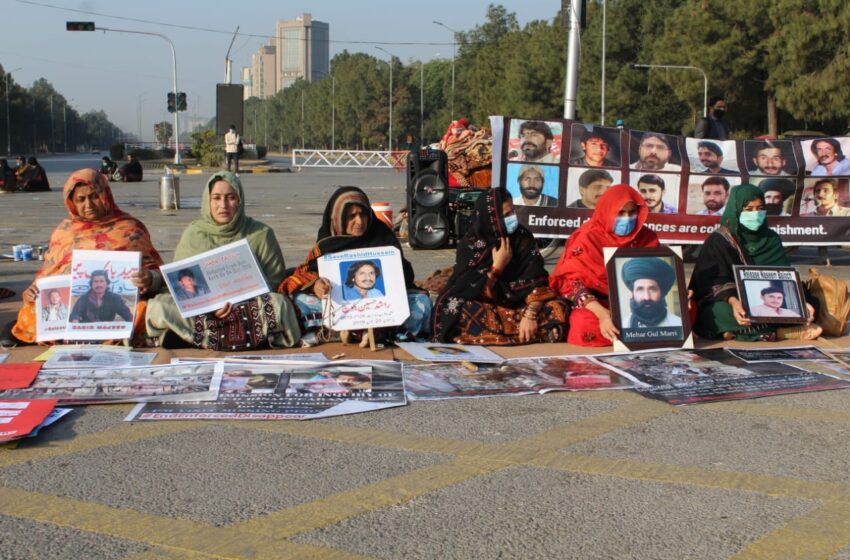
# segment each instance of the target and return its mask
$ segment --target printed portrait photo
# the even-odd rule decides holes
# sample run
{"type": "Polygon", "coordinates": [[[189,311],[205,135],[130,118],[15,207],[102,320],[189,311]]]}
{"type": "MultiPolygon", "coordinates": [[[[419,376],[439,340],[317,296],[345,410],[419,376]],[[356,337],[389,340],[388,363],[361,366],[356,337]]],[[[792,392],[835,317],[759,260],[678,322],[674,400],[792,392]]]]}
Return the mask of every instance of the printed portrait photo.
{"type": "Polygon", "coordinates": [[[630,155],[630,167],[636,170],[650,172],[656,171],[677,172],[681,171],[681,155],[677,136],[653,132],[630,131],[629,141],[630,155]]]}
{"type": "Polygon", "coordinates": [[[177,300],[183,301],[195,298],[199,296],[206,295],[210,293],[209,287],[199,265],[193,265],[168,274],[168,278],[173,289],[173,294],[177,300]]]}
{"type": "Polygon", "coordinates": [[[356,261],[345,261],[340,263],[340,276],[342,284],[343,296],[344,301],[355,301],[366,298],[384,297],[386,293],[380,260],[360,260],[356,261]]]}
{"type": "Polygon", "coordinates": [[[797,191],[797,179],[792,177],[754,177],[749,181],[754,185],[758,187],[764,195],[765,201],[765,208],[767,216],[790,216],[793,209],[797,191]]]}
{"type": "Polygon", "coordinates": [[[514,205],[525,206],[558,207],[558,183],[560,171],[557,166],[551,166],[521,163],[512,163],[507,165],[506,179],[507,189],[512,197],[514,205]]]}
{"type": "Polygon", "coordinates": [[[698,215],[721,216],[725,208],[731,189],[742,183],[740,177],[716,175],[689,175],[687,207],[686,214],[698,215]]]}
{"type": "Polygon", "coordinates": [[[462,347],[442,345],[429,345],[424,347],[431,353],[437,356],[442,356],[449,355],[447,356],[463,355],[469,353],[466,349],[462,347]]]}
{"type": "Polygon", "coordinates": [[[690,163],[691,173],[710,174],[740,174],[737,158],[736,142],[732,140],[725,141],[690,138],[685,138],[686,151],[690,163]]]}
{"type": "Polygon", "coordinates": [[[573,166],[596,167],[614,167],[619,168],[621,163],[620,132],[618,128],[608,128],[574,123],[571,127],[571,146],[569,164],[573,166]]]}
{"type": "Polygon", "coordinates": [[[804,307],[799,298],[798,285],[793,281],[779,281],[743,280],[743,285],[746,291],[746,300],[748,304],[748,315],[754,318],[802,318],[805,312],[804,307]]]}
{"type": "MultiPolygon", "coordinates": [[[[74,278],[72,285],[71,309],[68,319],[69,323],[129,322],[133,321],[136,302],[136,291],[131,291],[125,295],[120,292],[124,283],[122,279],[111,277],[109,271],[104,268],[96,268],[88,271],[87,278],[74,278]]],[[[101,267],[109,263],[99,263],[101,267]]]]}
{"type": "Polygon", "coordinates": [[[559,164],[563,142],[563,125],[559,122],[535,120],[512,120],[509,134],[508,161],[514,161],[544,164],[559,164]]]}
{"type": "Polygon", "coordinates": [[[651,213],[674,214],[678,213],[680,184],[680,175],[667,173],[630,173],[631,186],[639,192],[651,213]]]}
{"type": "Polygon", "coordinates": [[[816,177],[821,176],[850,176],[850,159],[846,154],[850,153],[850,138],[846,137],[834,138],[829,137],[801,141],[801,147],[805,161],[806,174],[816,177]]]}
{"type": "Polygon", "coordinates": [[[793,142],[789,140],[766,140],[762,141],[744,141],[744,151],[747,169],[751,175],[783,176],[797,175],[798,168],[793,149],[793,142]]]}
{"type": "Polygon", "coordinates": [[[621,171],[611,169],[591,169],[575,167],[569,169],[568,174],[566,193],[567,207],[582,209],[594,209],[599,199],[610,186],[621,182],[621,171]]]}
{"type": "Polygon", "coordinates": [[[47,322],[52,322],[56,321],[65,322],[68,320],[70,305],[70,287],[60,287],[47,289],[39,292],[41,320],[47,322]]]}
{"type": "Polygon", "coordinates": [[[849,179],[824,178],[809,178],[804,180],[804,186],[800,208],[800,216],[825,217],[841,217],[850,216],[850,194],[848,187],[849,179]]]}
{"type": "MultiPolygon", "coordinates": [[[[680,295],[676,275],[676,263],[672,257],[640,256],[642,257],[622,258],[616,257],[615,269],[617,273],[617,291],[622,329],[640,329],[660,327],[682,327],[682,311],[680,307],[680,295]]],[[[675,338],[681,337],[681,331],[677,331],[675,338]]]]}

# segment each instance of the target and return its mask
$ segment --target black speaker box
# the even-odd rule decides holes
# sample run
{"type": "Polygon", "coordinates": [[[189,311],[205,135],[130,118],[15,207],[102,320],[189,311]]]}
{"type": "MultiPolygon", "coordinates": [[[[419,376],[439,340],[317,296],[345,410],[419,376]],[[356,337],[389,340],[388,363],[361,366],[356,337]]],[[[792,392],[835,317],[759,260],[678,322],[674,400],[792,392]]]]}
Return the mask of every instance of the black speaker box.
{"type": "Polygon", "coordinates": [[[237,131],[241,136],[244,132],[243,125],[243,100],[244,86],[240,84],[217,84],[216,89],[216,133],[221,136],[227,132],[231,124],[236,126],[237,131]]]}
{"type": "Polygon", "coordinates": [[[449,194],[447,157],[444,151],[424,150],[419,152],[411,152],[408,157],[407,166],[407,205],[409,214],[408,221],[408,240],[412,248],[435,249],[447,246],[451,238],[451,225],[449,213],[449,194]]]}

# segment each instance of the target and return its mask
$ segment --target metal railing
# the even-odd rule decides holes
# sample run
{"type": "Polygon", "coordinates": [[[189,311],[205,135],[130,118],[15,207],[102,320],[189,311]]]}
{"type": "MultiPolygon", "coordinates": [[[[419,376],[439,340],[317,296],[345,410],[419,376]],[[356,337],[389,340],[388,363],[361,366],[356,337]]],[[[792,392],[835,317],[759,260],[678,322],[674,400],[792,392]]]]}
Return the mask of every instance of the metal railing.
{"type": "Polygon", "coordinates": [[[305,167],[328,168],[378,168],[397,169],[404,168],[409,151],[405,150],[387,151],[326,150],[318,149],[295,149],[292,156],[293,160],[292,166],[298,168],[305,167]]]}

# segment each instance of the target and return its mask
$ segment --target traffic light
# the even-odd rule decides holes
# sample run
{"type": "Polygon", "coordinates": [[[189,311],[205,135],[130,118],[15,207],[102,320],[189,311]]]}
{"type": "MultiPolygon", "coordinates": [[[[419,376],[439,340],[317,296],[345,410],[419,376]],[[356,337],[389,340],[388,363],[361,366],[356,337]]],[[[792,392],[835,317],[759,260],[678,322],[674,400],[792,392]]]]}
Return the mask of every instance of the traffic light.
{"type": "Polygon", "coordinates": [[[167,95],[167,109],[169,113],[173,113],[177,110],[176,105],[175,93],[170,91],[167,95]]]}
{"type": "Polygon", "coordinates": [[[66,31],[94,31],[96,30],[94,22],[68,21],[66,23],[66,31]]]}
{"type": "Polygon", "coordinates": [[[185,92],[180,92],[177,96],[176,111],[187,111],[187,97],[185,92]]]}

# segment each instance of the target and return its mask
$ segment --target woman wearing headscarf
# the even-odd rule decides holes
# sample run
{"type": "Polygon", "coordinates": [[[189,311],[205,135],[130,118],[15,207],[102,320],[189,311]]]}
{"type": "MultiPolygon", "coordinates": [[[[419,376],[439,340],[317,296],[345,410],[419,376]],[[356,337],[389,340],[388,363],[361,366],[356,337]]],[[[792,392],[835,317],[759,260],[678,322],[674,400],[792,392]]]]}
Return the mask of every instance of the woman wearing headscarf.
{"type": "MultiPolygon", "coordinates": [[[[70,214],[53,231],[44,259],[44,264],[35,276],[38,278],[69,274],[74,250],[137,251],[141,253],[141,269],[155,269],[162,265],[162,259],[153,246],[147,229],[142,222],[120,210],[114,200],[107,178],[95,169],[82,169],[72,173],[63,186],[64,203],[70,214]]],[[[35,302],[38,295],[38,289],[34,281],[23,293],[24,304],[11,333],[21,342],[31,343],[36,341],[36,315],[35,302]]],[[[146,300],[140,298],[137,306],[134,333],[143,333],[146,300]]]]}
{"type": "MultiPolygon", "coordinates": [[[[293,273],[279,284],[278,291],[291,296],[298,308],[304,330],[318,329],[322,323],[322,301],[330,294],[330,282],[318,275],[318,258],[324,255],[357,249],[387,246],[401,248],[396,236],[389,227],[374,214],[367,196],[361,189],[353,186],[343,186],[336,190],[327,203],[316,242],[304,263],[298,266],[293,273]]],[[[423,335],[427,333],[431,310],[431,302],[427,293],[418,290],[414,284],[414,273],[410,263],[402,256],[402,264],[410,312],[410,316],[398,330],[397,336],[401,339],[423,335]]]]}
{"type": "Polygon", "coordinates": [[[779,236],[766,224],[766,207],[763,193],[759,188],[750,184],[744,184],[731,189],[721,220],[720,228],[708,237],[702,247],[691,278],[689,289],[697,306],[697,313],[694,331],[703,338],[751,341],[768,341],[778,339],[796,339],[813,340],[821,334],[822,328],[812,323],[814,310],[810,304],[806,304],[809,320],[809,325],[776,329],[776,325],[752,324],[738,297],[733,269],[734,265],[790,266],[779,236]]]}
{"type": "Polygon", "coordinates": [[[572,303],[573,309],[570,318],[568,343],[583,346],[609,346],[620,333],[614,325],[608,307],[608,280],[603,251],[604,247],[655,247],[659,245],[657,235],[645,225],[649,211],[643,199],[636,190],[626,185],[617,185],[607,189],[599,200],[591,218],[581,226],[571,235],[559,262],[549,279],[550,286],[572,303]]]}
{"type": "MultiPolygon", "coordinates": [[[[295,345],[301,337],[294,308],[289,299],[275,292],[271,292],[235,305],[227,304],[217,311],[183,319],[171,293],[161,293],[151,300],[146,318],[147,333],[159,346],[172,347],[188,344],[201,348],[216,350],[239,350],[270,346],[275,347],[295,345]]],[[[212,175],[202,193],[201,218],[192,222],[184,231],[174,253],[174,260],[182,260],[245,239],[253,252],[270,288],[276,286],[282,278],[285,268],[284,258],[273,230],[265,224],[245,215],[245,195],[239,177],[232,173],[223,171],[212,175]]],[[[162,287],[162,276],[158,273],[143,276],[139,282],[140,289],[156,291],[162,287]]]]}
{"type": "Polygon", "coordinates": [[[32,170],[29,177],[23,185],[20,185],[21,190],[32,191],[49,191],[50,189],[49,181],[45,170],[34,156],[30,156],[28,159],[28,165],[32,170]]]}
{"type": "Polygon", "coordinates": [[[436,341],[491,345],[511,345],[536,342],[563,342],[566,333],[568,308],[565,301],[556,298],[556,293],[548,286],[548,276],[533,235],[518,222],[510,195],[503,189],[489,189],[476,200],[473,222],[468,233],[458,244],[454,272],[436,302],[433,331],[436,341]]]}

